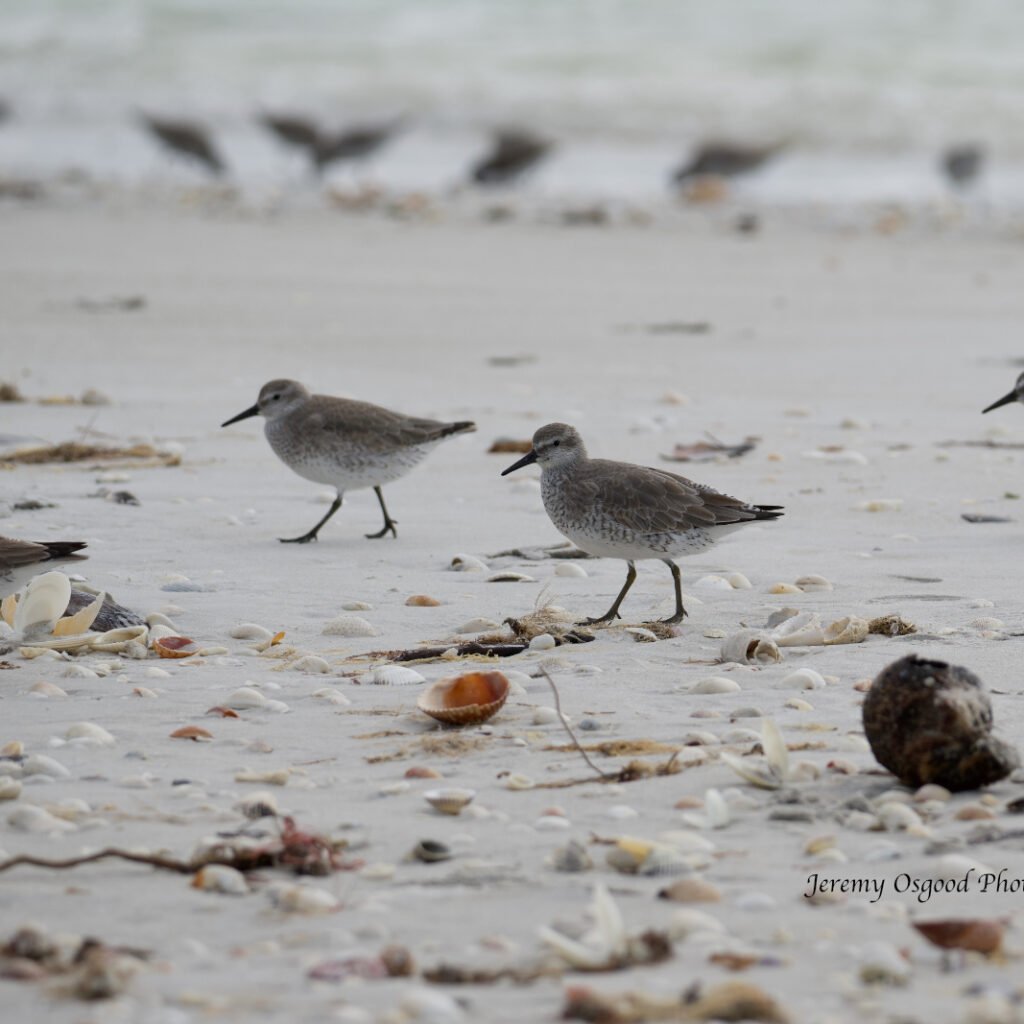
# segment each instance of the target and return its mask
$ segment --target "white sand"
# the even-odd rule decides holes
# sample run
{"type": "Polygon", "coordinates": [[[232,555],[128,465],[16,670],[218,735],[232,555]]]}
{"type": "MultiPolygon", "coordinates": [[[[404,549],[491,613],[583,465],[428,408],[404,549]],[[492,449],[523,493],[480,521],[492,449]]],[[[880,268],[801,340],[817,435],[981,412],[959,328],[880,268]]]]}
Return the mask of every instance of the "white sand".
{"type": "MultiPolygon", "coordinates": [[[[313,983],[304,974],[315,963],[404,943],[421,965],[522,963],[539,952],[538,926],[583,921],[594,881],[609,884],[631,928],[664,927],[678,906],[654,899],[660,880],[616,874],[594,845],[595,872],[556,874],[544,859],[571,836],[653,836],[683,826],[678,799],[738,785],[750,803],[710,837],[718,853],[703,875],[722,890],[722,903],[704,905],[734,936],[723,944],[781,958],[741,975],[776,996],[796,1021],[965,1018],[969,984],[1013,981],[1007,968],[980,962],[948,975],[905,918],[1017,913],[1021,897],[941,896],[922,907],[890,888],[900,871],[928,879],[938,865],[925,837],[844,829],[833,816],[843,799],[896,786],[891,777],[826,771],[835,758],[873,768],[861,737],[858,682],[910,651],[966,664],[988,682],[1003,735],[1020,737],[1020,639],[971,626],[985,616],[1019,630],[1024,605],[1017,574],[1022,525],[968,525],[964,510],[1020,517],[1021,457],[1015,451],[937,447],[945,439],[1024,440],[1024,411],[978,412],[1012,385],[1024,306],[1017,246],[953,238],[810,235],[778,230],[745,240],[706,230],[400,224],[321,213],[272,220],[23,207],[0,213],[0,373],[33,398],[102,389],[111,406],[0,405],[0,433],[68,441],[84,426],[113,438],[184,444],[181,468],[124,469],[140,508],[95,499],[99,474],[83,466],[22,468],[2,474],[5,499],[47,498],[58,507],[4,517],[0,531],[17,537],[87,539],[89,580],[143,614],[169,606],[183,634],[232,651],[196,665],[130,661],[108,678],[65,678],[59,662],[14,660],[17,670],[0,672],[0,738],[61,760],[71,777],[25,786],[18,802],[0,805],[0,849],[68,856],[110,843],[190,854],[201,838],[243,823],[232,806],[255,787],[234,781],[238,769],[297,768],[276,799],[306,827],[353,838],[368,865],[397,865],[389,880],[345,872],[314,882],[343,900],[336,915],[282,915],[259,889],[241,899],[196,891],[184,877],[112,861],[60,873],[20,867],[0,877],[0,920],[5,937],[21,922],[152,950],[158,969],[143,970],[120,999],[90,1011],[28,983],[2,982],[5,1016],[58,1021],[326,1020],[351,1003],[388,1022],[415,982],[313,983]],[[741,708],[772,716],[822,776],[797,787],[815,822],[768,821],[776,797],[745,785],[720,762],[630,785],[508,791],[502,773],[523,773],[544,784],[588,774],[578,756],[545,749],[566,739],[556,725],[533,726],[534,709],[552,703],[543,679],[506,705],[480,749],[457,758],[421,755],[370,764],[424,735],[416,688],[358,686],[347,676],[358,653],[444,640],[467,619],[525,614],[545,595],[580,616],[604,611],[623,581],[622,562],[585,561],[588,579],[556,576],[557,562],[491,562],[533,576],[536,582],[504,585],[447,570],[451,556],[560,540],[543,512],[533,469],[503,480],[498,472],[518,457],[484,454],[498,435],[523,437],[553,418],[575,423],[595,454],[645,463],[709,430],[728,443],[759,434],[758,449],[738,460],[678,470],[745,499],[787,506],[780,523],[747,529],[703,557],[682,563],[690,613],[679,638],[641,646],[617,628],[586,645],[518,656],[501,666],[529,673],[548,665],[570,716],[601,724],[580,738],[680,741],[690,732],[760,727],[741,708]],[[323,489],[295,477],[274,458],[256,421],[218,429],[276,375],[421,415],[476,419],[480,432],[445,443],[415,473],[385,490],[399,540],[364,541],[380,520],[372,492],[353,493],[313,546],[280,546],[324,514],[323,489]],[[785,604],[836,617],[896,612],[919,625],[925,637],[786,651],[785,662],[755,671],[716,667],[720,632],[760,623],[785,604]],[[379,795],[414,763],[438,768],[448,784],[475,787],[482,814],[443,819],[427,809],[420,779],[399,795],[379,795]],[[287,632],[286,642],[329,661],[330,676],[307,675],[253,654],[227,631],[244,620],[287,632]],[[60,837],[18,832],[6,820],[19,804],[85,800],[92,811],[60,837]],[[890,880],[885,897],[813,907],[801,897],[811,872],[890,880]],[[866,987],[857,980],[860,951],[871,941],[907,950],[913,961],[905,987],[866,987]],[[203,717],[247,680],[288,705],[289,714],[243,711],[241,722],[203,717]],[[381,635],[368,640],[322,636],[323,625],[355,600],[381,635]],[[75,721],[99,722],[117,737],[112,748],[53,745],[75,721]],[[436,866],[402,860],[423,837],[454,844],[459,856],[436,866]],[[768,588],[812,572],[829,578],[834,592],[774,596],[768,588]],[[836,867],[804,855],[807,839],[833,833],[850,862],[836,867]],[[75,301],[140,294],[141,312],[85,312],[75,301]],[[829,677],[826,689],[800,693],[779,682],[803,665],[829,677]],[[703,589],[694,581],[713,571],[744,572],[752,590],[703,589]],[[694,682],[727,673],[743,687],[737,694],[690,696],[694,682]],[[188,722],[210,729],[214,742],[194,745],[167,735],[188,722]],[[863,463],[806,457],[825,444],[862,453],[863,463]],[[569,831],[535,830],[539,814],[562,807],[569,831]],[[648,326],[707,320],[707,334],[649,331],[648,326]],[[162,592],[171,573],[209,586],[204,592],[162,592]],[[42,699],[28,691],[40,679],[62,685],[68,697],[42,699]],[[330,684],[352,702],[336,708],[311,694],[330,684]],[[870,513],[857,507],[873,499],[902,499],[902,509],[870,513]],[[530,354],[536,362],[499,369],[490,356],[530,354]],[[435,609],[404,605],[417,592],[440,599],[435,609]],[[807,698],[814,710],[787,709],[790,697],[807,698]],[[688,404],[664,404],[666,391],[688,396],[688,404]],[[123,785],[148,772],[148,789],[123,785]]],[[[449,989],[471,1021],[554,1021],[564,1001],[562,980],[449,989]]],[[[668,964],[574,981],[665,994],[734,976],[707,961],[708,948],[681,941],[668,964]]],[[[623,606],[629,624],[671,611],[669,573],[650,562],[623,606]]],[[[952,816],[979,794],[963,794],[929,827],[942,841],[964,841],[978,825],[952,816]]],[[[1024,877],[1019,840],[960,851],[1024,877]]],[[[1003,826],[1002,806],[1018,789],[1008,781],[991,788],[1003,826]]],[[[432,680],[452,671],[435,663],[421,669],[432,680]]]]}

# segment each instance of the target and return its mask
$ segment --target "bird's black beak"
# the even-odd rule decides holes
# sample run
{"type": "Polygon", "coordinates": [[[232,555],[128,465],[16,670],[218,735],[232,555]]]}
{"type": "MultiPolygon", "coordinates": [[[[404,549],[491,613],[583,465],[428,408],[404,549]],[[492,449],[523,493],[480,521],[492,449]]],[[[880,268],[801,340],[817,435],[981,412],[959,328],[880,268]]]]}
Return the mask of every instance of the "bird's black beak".
{"type": "Polygon", "coordinates": [[[515,463],[504,470],[500,475],[505,476],[519,469],[536,462],[537,460],[537,454],[535,450],[531,449],[528,453],[515,463]]]}
{"type": "Polygon", "coordinates": [[[1004,405],[1009,404],[1017,400],[1017,395],[1016,390],[1010,392],[983,410],[982,411],[983,413],[987,413],[1004,405]]]}
{"type": "Polygon", "coordinates": [[[259,409],[258,405],[254,405],[222,423],[220,426],[225,427],[244,419],[259,415],[259,409]]]}

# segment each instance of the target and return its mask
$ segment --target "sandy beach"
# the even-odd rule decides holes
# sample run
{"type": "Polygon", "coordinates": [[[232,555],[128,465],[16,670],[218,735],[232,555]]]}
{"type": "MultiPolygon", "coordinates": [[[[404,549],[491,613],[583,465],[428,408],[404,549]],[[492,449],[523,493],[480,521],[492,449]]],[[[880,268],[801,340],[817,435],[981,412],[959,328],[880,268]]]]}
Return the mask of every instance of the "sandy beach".
{"type": "MultiPolygon", "coordinates": [[[[0,207],[0,374],[28,400],[0,406],[4,452],[31,442],[143,443],[180,454],[179,465],[140,468],[130,462],[21,465],[0,472],[0,534],[29,539],[85,539],[89,558],[72,568],[140,614],[163,612],[181,634],[222,652],[178,661],[85,654],[71,660],[6,655],[0,676],[0,739],[66,768],[23,775],[20,796],[0,804],[1,854],[69,857],[111,845],[188,857],[205,838],[242,829],[276,836],[273,819],[246,820],[238,803],[263,790],[304,828],[349,842],[343,857],[363,866],[305,880],[278,869],[254,871],[244,895],[201,890],[186,876],[113,859],[64,871],[18,866],[0,875],[0,943],[22,925],[150,952],[119,996],[89,1005],[61,993],[64,978],[0,982],[10,1019],[178,1024],[210,1020],[554,1022],[572,985],[665,998],[738,980],[758,986],[795,1022],[1024,1020],[1018,976],[1022,894],[950,892],[919,901],[900,879],[958,879],[972,868],[1024,879],[1024,854],[1008,804],[1021,794],[1013,779],[921,809],[916,824],[884,810],[913,796],[875,763],[860,728],[864,681],[910,652],[968,666],[989,686],[1000,735],[1021,739],[1021,452],[1024,412],[1015,405],[980,416],[1019,373],[1021,245],[950,231],[811,230],[771,219],[751,237],[706,220],[570,227],[446,218],[412,223],[324,210],[202,212],[177,205],[44,203],[0,207]],[[676,636],[651,643],[626,630],[672,612],[672,585],[664,565],[643,562],[619,624],[583,642],[501,660],[517,690],[487,725],[443,732],[414,706],[425,685],[372,685],[384,652],[471,639],[459,628],[480,617],[498,624],[551,603],[579,618],[603,612],[623,584],[623,562],[494,556],[562,541],[542,509],[536,470],[498,476],[518,455],[487,453],[497,437],[524,439],[553,419],[575,424],[593,455],[665,467],[747,500],[786,506],[780,522],[749,526],[707,553],[681,561],[688,617],[676,636]],[[333,494],[294,475],[274,457],[255,419],[221,430],[275,376],[420,416],[476,420],[478,431],[442,444],[417,470],[384,490],[399,538],[367,541],[380,519],[372,491],[353,492],[314,545],[280,545],[323,515],[333,494]],[[584,932],[595,885],[607,885],[630,931],[669,933],[673,956],[658,964],[593,974],[551,972],[529,983],[433,984],[426,976],[440,965],[486,970],[561,963],[537,935],[543,925],[584,932]],[[778,664],[721,664],[722,640],[788,606],[832,620],[898,614],[919,632],[843,645],[784,648],[778,664]],[[656,898],[675,878],[622,873],[606,861],[612,839],[668,835],[717,899],[691,904],[656,898]],[[1009,916],[1006,963],[975,956],[949,973],[909,920],[1009,916]],[[778,789],[752,787],[718,756],[726,750],[756,765],[763,719],[777,723],[800,770],[778,789]],[[622,742],[623,755],[590,754],[605,772],[637,759],[682,770],[626,783],[596,781],[557,720],[545,668],[582,744],[622,742]],[[413,977],[316,979],[311,969],[400,945],[415,959],[413,977]],[[709,434],[728,444],[759,439],[742,458],[671,464],[660,458],[709,434]],[[271,896],[284,883],[322,889],[338,902],[328,913],[290,911],[271,896]],[[422,795],[437,785],[477,791],[459,817],[436,814],[422,795]],[[879,884],[882,889],[806,899],[813,874],[879,884]],[[285,706],[240,708],[237,719],[206,714],[243,686],[285,706]],[[588,849],[592,870],[558,872],[548,860],[574,838],[588,849]],[[699,803],[710,788],[724,795],[729,820],[701,828],[699,803]],[[243,622],[286,636],[266,653],[231,631],[243,622]],[[422,839],[447,844],[452,859],[426,864],[408,856],[422,839]],[[340,615],[366,619],[374,636],[324,633],[340,615]],[[82,721],[110,731],[110,745],[67,737],[82,721]],[[823,576],[834,589],[772,593],[806,575],[823,576]],[[42,402],[97,389],[110,404],[42,402]],[[169,736],[190,723],[213,734],[202,744],[169,736]],[[138,506],[97,497],[100,488],[131,491],[138,506]],[[484,571],[452,571],[459,553],[482,559],[484,571]],[[713,676],[736,682],[735,692],[698,692],[713,676]],[[285,785],[239,781],[240,773],[269,773],[285,785]],[[962,513],[1007,517],[1008,522],[968,523],[962,513]],[[488,582],[500,570],[526,575],[521,582],[488,582]],[[411,767],[434,769],[442,778],[407,778],[411,767]],[[436,607],[408,606],[410,595],[435,597],[436,607]],[[46,807],[59,825],[19,811],[46,807]]],[[[413,666],[430,682],[476,666],[443,660],[413,666]]]]}

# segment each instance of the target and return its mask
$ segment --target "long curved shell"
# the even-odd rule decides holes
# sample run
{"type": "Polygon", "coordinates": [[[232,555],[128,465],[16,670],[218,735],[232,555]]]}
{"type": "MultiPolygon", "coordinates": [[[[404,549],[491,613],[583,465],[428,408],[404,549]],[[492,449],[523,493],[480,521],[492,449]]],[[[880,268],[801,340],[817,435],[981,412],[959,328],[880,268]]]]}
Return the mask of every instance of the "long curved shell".
{"type": "Polygon", "coordinates": [[[102,592],[96,596],[92,602],[73,615],[59,619],[52,630],[54,636],[69,636],[87,632],[95,621],[101,610],[106,597],[106,593],[102,592]]]}
{"type": "Polygon", "coordinates": [[[772,630],[771,635],[778,647],[805,646],[818,646],[826,643],[825,634],[819,615],[811,612],[802,612],[781,622],[772,630]]]}
{"type": "Polygon", "coordinates": [[[43,574],[32,579],[27,586],[24,593],[18,600],[14,612],[12,625],[16,633],[23,634],[27,631],[43,627],[50,630],[66,609],[71,596],[71,586],[69,578],[63,573],[54,571],[43,574]]]}

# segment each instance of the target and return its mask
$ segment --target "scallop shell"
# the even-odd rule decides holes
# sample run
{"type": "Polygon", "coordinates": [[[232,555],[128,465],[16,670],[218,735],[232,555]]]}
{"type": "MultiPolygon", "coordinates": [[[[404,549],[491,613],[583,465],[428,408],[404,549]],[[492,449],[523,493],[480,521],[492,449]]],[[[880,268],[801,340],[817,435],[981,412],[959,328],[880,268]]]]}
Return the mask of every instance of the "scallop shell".
{"type": "Polygon", "coordinates": [[[424,799],[440,813],[451,815],[458,815],[475,798],[475,790],[456,788],[445,788],[426,791],[423,795],[424,799]]]}
{"type": "Polygon", "coordinates": [[[434,683],[420,698],[417,705],[423,712],[439,721],[452,725],[479,724],[491,718],[504,704],[509,692],[509,683],[504,674],[496,671],[483,672],[470,672],[434,683]]]}
{"type": "Polygon", "coordinates": [[[326,623],[322,630],[322,635],[331,635],[347,637],[373,637],[378,635],[378,630],[364,618],[353,615],[342,615],[326,623]]]}
{"type": "Polygon", "coordinates": [[[161,658],[174,659],[189,657],[200,652],[200,646],[190,638],[178,636],[157,636],[152,643],[152,647],[161,658]]]}
{"type": "Polygon", "coordinates": [[[389,685],[394,686],[417,685],[426,682],[426,678],[417,671],[400,665],[384,665],[374,668],[365,680],[374,685],[389,685]]]}
{"type": "Polygon", "coordinates": [[[780,662],[781,656],[778,647],[772,638],[756,630],[747,629],[738,632],[723,640],[720,651],[722,661],[743,664],[780,662]]]}

